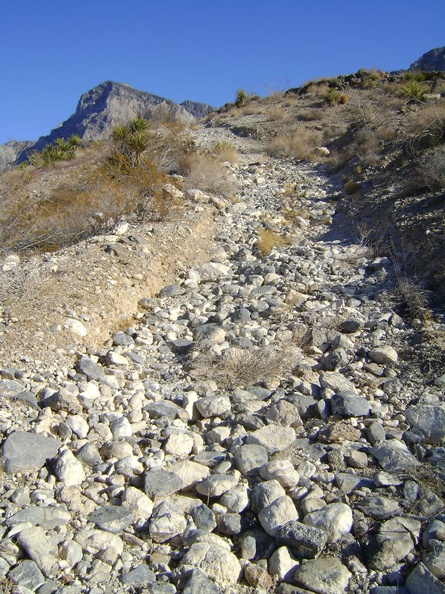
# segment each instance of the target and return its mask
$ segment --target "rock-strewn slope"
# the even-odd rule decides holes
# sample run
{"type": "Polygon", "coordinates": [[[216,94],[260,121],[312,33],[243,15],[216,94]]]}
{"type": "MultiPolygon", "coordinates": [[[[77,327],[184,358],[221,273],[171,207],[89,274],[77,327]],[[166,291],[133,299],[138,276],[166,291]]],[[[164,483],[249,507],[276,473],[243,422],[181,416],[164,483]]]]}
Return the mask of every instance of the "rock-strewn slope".
{"type": "MultiPolygon", "coordinates": [[[[188,192],[198,211],[212,204],[218,233],[210,260],[188,268],[154,297],[143,298],[138,305],[143,313],[130,328],[117,329],[102,349],[79,352],[71,367],[56,371],[34,365],[3,369],[0,383],[3,466],[0,570],[24,592],[136,592],[165,593],[270,592],[289,593],[398,592],[443,591],[445,536],[441,472],[445,431],[445,377],[437,374],[428,380],[403,358],[413,331],[388,304],[386,293],[395,281],[391,260],[359,245],[322,240],[334,216],[337,192],[321,168],[247,154],[235,172],[239,184],[234,202],[188,192]]],[[[202,130],[199,135],[215,138],[215,131],[202,130]]],[[[252,144],[236,140],[244,150],[252,144]]]]}

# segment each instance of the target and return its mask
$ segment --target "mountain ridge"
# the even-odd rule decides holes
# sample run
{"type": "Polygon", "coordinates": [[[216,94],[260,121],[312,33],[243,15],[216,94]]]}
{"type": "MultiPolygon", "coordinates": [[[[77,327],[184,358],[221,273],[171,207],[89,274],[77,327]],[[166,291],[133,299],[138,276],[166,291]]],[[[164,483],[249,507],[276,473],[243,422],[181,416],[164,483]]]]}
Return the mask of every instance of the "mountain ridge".
{"type": "Polygon", "coordinates": [[[187,100],[180,104],[168,99],[143,91],[138,90],[125,83],[119,83],[112,81],[105,81],[82,94],[77,104],[75,112],[47,135],[40,137],[37,141],[30,143],[16,154],[16,160],[18,164],[26,160],[31,151],[39,151],[59,138],[68,138],[72,135],[76,135],[86,142],[103,139],[109,136],[114,127],[136,117],[148,119],[165,119],[190,123],[208,114],[212,108],[205,104],[187,100]]]}

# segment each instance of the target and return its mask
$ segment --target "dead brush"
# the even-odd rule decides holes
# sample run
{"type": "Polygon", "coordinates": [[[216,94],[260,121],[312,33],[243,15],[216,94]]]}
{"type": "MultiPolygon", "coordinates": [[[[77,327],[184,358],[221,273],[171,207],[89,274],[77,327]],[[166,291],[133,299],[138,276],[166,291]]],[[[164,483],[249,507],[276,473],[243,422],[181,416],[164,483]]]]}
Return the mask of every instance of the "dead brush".
{"type": "Polygon", "coordinates": [[[320,146],[322,139],[322,132],[315,130],[311,130],[304,128],[293,131],[284,133],[277,136],[267,145],[267,152],[273,156],[295,158],[299,160],[308,160],[314,157],[316,147],[320,146]]]}
{"type": "Polygon", "coordinates": [[[182,155],[180,162],[181,173],[184,177],[184,183],[187,188],[196,188],[225,197],[231,197],[235,190],[235,181],[229,170],[213,155],[203,151],[195,151],[182,155]]]}
{"type": "Polygon", "coordinates": [[[298,364],[298,349],[293,343],[266,346],[248,350],[234,347],[227,349],[220,355],[215,354],[204,340],[202,343],[198,343],[192,351],[190,364],[192,377],[201,379],[214,380],[220,389],[226,389],[238,387],[244,387],[260,383],[265,383],[279,379],[286,373],[291,371],[298,364]]]}
{"type": "Polygon", "coordinates": [[[279,248],[291,246],[293,242],[290,236],[282,235],[271,229],[262,227],[258,229],[258,239],[256,243],[256,246],[261,255],[267,255],[274,247],[279,248]]]}

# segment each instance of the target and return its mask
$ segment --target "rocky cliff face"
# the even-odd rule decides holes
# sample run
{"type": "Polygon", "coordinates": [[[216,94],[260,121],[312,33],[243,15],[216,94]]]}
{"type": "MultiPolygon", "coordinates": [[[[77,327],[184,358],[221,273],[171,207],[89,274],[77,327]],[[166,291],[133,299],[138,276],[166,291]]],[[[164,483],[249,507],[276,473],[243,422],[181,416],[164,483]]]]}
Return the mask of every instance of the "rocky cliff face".
{"type": "Polygon", "coordinates": [[[40,151],[48,144],[52,143],[58,138],[68,138],[74,134],[80,136],[83,140],[88,141],[106,138],[114,127],[136,117],[140,117],[148,119],[165,119],[185,122],[191,122],[207,114],[211,108],[207,105],[190,101],[186,101],[179,105],[170,100],[145,92],[134,89],[130,85],[106,81],[82,95],[78,103],[75,113],[46,136],[41,137],[38,141],[19,153],[18,163],[24,161],[30,149],[40,151]]]}
{"type": "Polygon", "coordinates": [[[445,46],[440,48],[436,48],[429,51],[424,54],[410,66],[409,70],[434,71],[441,71],[445,70],[445,46]]]}

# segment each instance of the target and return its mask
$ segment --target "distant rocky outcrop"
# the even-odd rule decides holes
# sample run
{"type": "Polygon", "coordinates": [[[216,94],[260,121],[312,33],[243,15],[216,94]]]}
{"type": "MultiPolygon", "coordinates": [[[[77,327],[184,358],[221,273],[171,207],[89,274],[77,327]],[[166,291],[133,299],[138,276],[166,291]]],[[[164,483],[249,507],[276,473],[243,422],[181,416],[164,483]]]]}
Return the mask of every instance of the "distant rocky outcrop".
{"type": "Polygon", "coordinates": [[[0,146],[0,171],[4,171],[13,166],[16,162],[18,155],[28,148],[34,144],[30,141],[18,141],[12,140],[0,146]]]}
{"type": "Polygon", "coordinates": [[[433,49],[425,53],[417,60],[410,66],[409,70],[412,71],[420,70],[423,71],[445,71],[445,47],[433,49]]]}
{"type": "Polygon", "coordinates": [[[187,123],[203,117],[211,110],[210,106],[200,103],[189,101],[185,101],[180,105],[168,99],[135,89],[129,85],[110,81],[106,81],[83,94],[78,103],[75,113],[57,127],[51,131],[49,135],[40,137],[38,141],[28,146],[18,154],[17,163],[23,162],[31,150],[41,151],[44,147],[59,138],[68,138],[75,133],[85,141],[90,141],[106,138],[114,127],[137,117],[149,119],[165,119],[187,123]]]}

